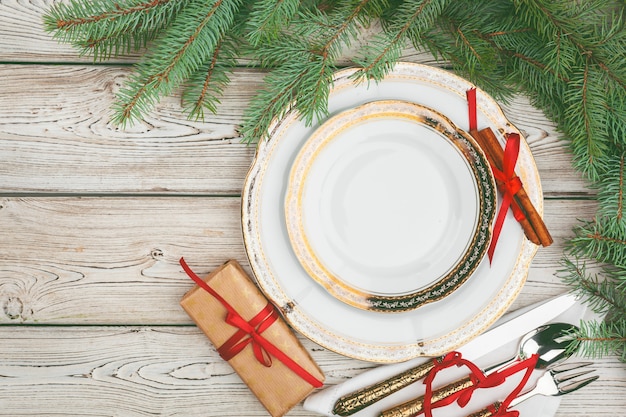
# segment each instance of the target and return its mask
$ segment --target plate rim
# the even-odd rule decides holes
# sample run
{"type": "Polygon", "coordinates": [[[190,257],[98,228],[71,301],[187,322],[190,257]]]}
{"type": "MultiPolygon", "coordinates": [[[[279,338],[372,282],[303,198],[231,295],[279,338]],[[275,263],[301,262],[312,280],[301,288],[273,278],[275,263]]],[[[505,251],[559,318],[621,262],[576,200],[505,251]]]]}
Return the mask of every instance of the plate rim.
{"type": "Polygon", "coordinates": [[[456,290],[469,279],[486,253],[491,238],[497,198],[495,183],[486,156],[474,139],[443,114],[427,106],[405,100],[388,99],[370,101],[339,112],[323,121],[302,144],[289,170],[284,206],[288,236],[297,259],[310,276],[333,296],[354,307],[385,313],[396,313],[415,309],[444,298],[456,290]],[[312,250],[302,224],[302,192],[308,172],[316,159],[309,154],[319,155],[323,148],[331,143],[346,126],[337,126],[347,118],[350,126],[360,123],[364,119],[371,119],[394,116],[427,126],[439,134],[441,138],[454,147],[465,161],[476,188],[477,213],[472,230],[464,250],[436,280],[421,288],[398,295],[377,294],[352,287],[329,271],[312,250]]]}
{"type": "MultiPolygon", "coordinates": [[[[529,267],[538,248],[522,235],[522,243],[505,282],[491,300],[473,317],[456,328],[443,335],[401,346],[382,345],[371,341],[366,342],[329,335],[327,330],[306,316],[292,300],[283,297],[259,277],[264,272],[258,262],[262,260],[257,248],[258,244],[250,234],[252,210],[257,209],[252,198],[258,187],[257,176],[264,158],[273,144],[271,136],[280,125],[281,118],[275,118],[268,129],[269,139],[258,142],[253,160],[245,179],[241,202],[242,230],[245,250],[256,283],[264,293],[277,307],[285,319],[293,328],[304,336],[323,347],[342,355],[362,360],[383,363],[397,362],[423,356],[436,356],[447,352],[467,342],[487,329],[510,307],[522,289],[528,275],[529,267]]],[[[509,122],[497,102],[474,84],[448,71],[427,65],[407,62],[398,62],[388,76],[398,79],[408,78],[436,84],[440,78],[444,78],[447,84],[439,84],[439,88],[449,89],[453,94],[461,94],[453,89],[463,89],[476,88],[478,115],[484,114],[489,125],[504,128],[519,133],[522,139],[518,164],[522,164],[518,173],[523,181],[533,181],[533,187],[528,192],[539,213],[543,214],[543,195],[537,167],[529,146],[521,132],[509,122]]],[[[354,86],[352,76],[359,68],[352,67],[340,70],[335,74],[334,83],[340,81],[345,82],[347,86],[354,86]]],[[[293,107],[288,109],[286,115],[293,111],[293,107]]]]}

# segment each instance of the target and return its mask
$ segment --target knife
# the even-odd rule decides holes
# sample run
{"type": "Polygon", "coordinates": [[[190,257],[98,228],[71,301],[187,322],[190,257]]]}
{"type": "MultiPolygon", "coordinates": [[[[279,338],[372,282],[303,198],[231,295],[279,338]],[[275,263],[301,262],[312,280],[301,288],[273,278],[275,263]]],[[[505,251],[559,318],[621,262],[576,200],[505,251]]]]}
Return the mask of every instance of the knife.
{"type": "MultiPolygon", "coordinates": [[[[510,342],[559,315],[575,304],[577,296],[567,293],[551,299],[485,332],[463,346],[456,349],[465,359],[473,361],[483,355],[487,350],[491,351],[510,342]]],[[[409,385],[425,377],[434,366],[433,361],[428,361],[417,366],[386,379],[340,397],[334,404],[333,413],[340,416],[349,416],[371,405],[409,385]]]]}

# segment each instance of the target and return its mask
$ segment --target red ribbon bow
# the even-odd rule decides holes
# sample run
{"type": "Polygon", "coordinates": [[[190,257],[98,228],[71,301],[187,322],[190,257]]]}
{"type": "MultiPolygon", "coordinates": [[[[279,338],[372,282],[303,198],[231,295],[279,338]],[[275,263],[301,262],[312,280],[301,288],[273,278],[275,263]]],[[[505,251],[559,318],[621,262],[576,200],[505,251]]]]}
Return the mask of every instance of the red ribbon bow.
{"type": "MultiPolygon", "coordinates": [[[[515,175],[515,167],[519,153],[520,143],[520,136],[516,133],[511,133],[506,135],[507,139],[504,152],[504,158],[502,166],[502,171],[491,164],[491,167],[494,177],[498,182],[498,187],[503,196],[501,206],[494,226],[492,239],[488,251],[488,255],[490,262],[492,261],[498,239],[509,207],[511,207],[515,218],[518,222],[525,219],[525,214],[517,204],[513,204],[515,195],[522,187],[521,179],[515,175]]],[[[468,104],[469,127],[471,132],[477,130],[477,116],[476,89],[472,88],[466,92],[468,104]]]]}
{"type": "Polygon", "coordinates": [[[512,205],[515,194],[522,188],[522,183],[515,173],[515,168],[519,152],[520,144],[520,136],[516,133],[508,133],[504,153],[504,157],[501,172],[496,166],[491,166],[494,177],[499,183],[499,189],[503,195],[501,205],[494,227],[492,240],[488,252],[490,262],[493,257],[496,244],[498,239],[509,207],[511,207],[515,218],[518,222],[524,219],[525,215],[518,205],[512,205]]]}
{"type": "Polygon", "coordinates": [[[525,374],[520,382],[517,386],[501,404],[497,409],[493,404],[489,408],[494,417],[518,417],[517,411],[507,411],[508,406],[513,399],[518,396],[521,391],[526,384],[536,364],[538,357],[536,354],[525,360],[516,362],[512,365],[486,376],[475,364],[468,360],[463,358],[459,352],[450,352],[441,359],[437,358],[433,359],[434,367],[425,379],[426,388],[424,396],[423,411],[426,417],[432,417],[432,409],[442,407],[457,402],[460,407],[465,407],[469,402],[474,391],[480,388],[489,388],[497,386],[503,383],[508,377],[521,371],[526,370],[525,374]],[[444,369],[454,366],[466,366],[470,371],[470,378],[473,384],[469,387],[459,391],[433,404],[432,401],[432,386],[434,379],[438,372],[444,369]]]}
{"type": "Polygon", "coordinates": [[[254,318],[249,321],[245,321],[242,317],[229,311],[226,317],[225,322],[239,329],[236,333],[227,340],[222,346],[218,348],[218,352],[223,359],[228,361],[242,351],[248,344],[252,344],[254,354],[258,361],[266,367],[270,367],[272,363],[271,357],[261,342],[261,334],[275,322],[278,316],[272,305],[268,303],[254,318]],[[246,335],[250,337],[245,339],[246,335]]]}
{"type": "Polygon", "coordinates": [[[260,363],[267,367],[272,365],[271,356],[276,358],[303,379],[315,388],[320,388],[324,384],[316,378],[260,334],[277,321],[278,315],[274,307],[269,303],[251,320],[247,321],[218,293],[192,271],[182,257],[180,263],[187,275],[199,286],[219,301],[227,311],[225,322],[237,328],[237,332],[217,350],[220,356],[227,361],[242,351],[248,344],[252,344],[253,351],[256,358],[260,363]]]}

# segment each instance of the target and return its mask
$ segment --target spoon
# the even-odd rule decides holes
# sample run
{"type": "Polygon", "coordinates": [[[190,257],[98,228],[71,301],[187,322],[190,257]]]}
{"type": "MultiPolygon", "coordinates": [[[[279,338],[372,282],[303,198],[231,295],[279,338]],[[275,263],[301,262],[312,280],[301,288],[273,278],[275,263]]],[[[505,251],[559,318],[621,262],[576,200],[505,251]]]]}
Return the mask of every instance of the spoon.
{"type": "Polygon", "coordinates": [[[563,323],[551,323],[539,327],[529,332],[520,341],[517,356],[498,364],[489,367],[484,370],[485,375],[487,375],[512,364],[518,361],[527,359],[534,354],[538,354],[538,358],[535,369],[544,369],[548,366],[559,362],[569,357],[575,349],[568,349],[573,339],[569,336],[577,327],[571,324],[563,323]]]}
{"type": "MultiPolygon", "coordinates": [[[[520,341],[517,355],[509,360],[484,369],[483,373],[487,376],[516,362],[526,359],[535,354],[539,355],[534,369],[544,369],[548,366],[562,361],[572,355],[575,350],[570,348],[572,340],[570,334],[577,326],[564,323],[552,323],[541,326],[525,335],[520,341]]],[[[378,417],[407,417],[423,412],[424,396],[410,400],[395,407],[381,412],[378,417]]],[[[473,380],[468,377],[449,384],[433,392],[432,399],[432,404],[473,385],[473,380]]]]}

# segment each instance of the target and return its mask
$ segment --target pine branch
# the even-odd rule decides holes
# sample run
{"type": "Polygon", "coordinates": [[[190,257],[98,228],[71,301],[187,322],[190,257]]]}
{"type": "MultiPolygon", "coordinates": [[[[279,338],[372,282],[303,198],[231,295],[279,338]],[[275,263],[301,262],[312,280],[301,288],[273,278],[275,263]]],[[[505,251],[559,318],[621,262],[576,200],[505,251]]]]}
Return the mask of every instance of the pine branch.
{"type": "Polygon", "coordinates": [[[92,55],[97,60],[104,60],[114,56],[130,53],[146,46],[147,42],[155,38],[174,16],[178,14],[185,4],[184,0],[126,0],[122,1],[104,0],[97,2],[86,2],[78,0],[73,0],[69,3],[55,3],[49,11],[44,16],[44,28],[48,31],[54,33],[54,37],[62,42],[70,43],[79,49],[83,55],[92,55]]]}
{"type": "Polygon", "coordinates": [[[581,171],[594,180],[598,180],[601,167],[601,161],[606,157],[611,141],[608,136],[607,121],[606,84],[603,75],[598,71],[598,67],[592,64],[591,60],[587,55],[582,66],[582,71],[573,75],[564,96],[564,103],[566,107],[563,113],[564,120],[567,120],[567,132],[570,139],[573,152],[577,157],[576,165],[581,171]]]}
{"type": "Polygon", "coordinates": [[[266,0],[254,3],[249,19],[247,23],[248,31],[247,37],[251,45],[257,47],[263,44],[269,44],[273,41],[277,40],[284,30],[288,27],[292,20],[298,13],[301,1],[299,0],[266,0]]]}
{"type": "Polygon", "coordinates": [[[230,81],[229,75],[236,66],[237,49],[235,45],[236,41],[226,36],[218,42],[211,56],[189,79],[183,92],[182,101],[189,118],[197,120],[204,120],[205,113],[205,109],[215,114],[224,90],[230,81]]]}
{"type": "Polygon", "coordinates": [[[626,224],[626,152],[619,153],[619,147],[614,147],[615,154],[607,158],[604,169],[598,181],[594,184],[594,188],[598,189],[598,199],[600,203],[600,207],[598,211],[598,215],[603,218],[611,219],[617,224],[626,224]]]}
{"type": "Polygon", "coordinates": [[[616,66],[613,54],[617,52],[622,56],[626,50],[619,34],[623,25],[620,13],[609,17],[597,11],[606,10],[611,6],[611,2],[599,0],[573,4],[569,1],[543,2],[536,0],[516,0],[518,16],[528,24],[532,23],[544,40],[543,44],[549,45],[552,38],[557,40],[556,46],[545,61],[553,64],[548,67],[561,76],[568,74],[569,82],[563,96],[563,103],[566,107],[559,121],[563,130],[570,138],[573,151],[576,156],[576,166],[591,179],[598,180],[602,159],[606,157],[611,141],[608,110],[610,107],[605,100],[611,84],[616,84],[619,92],[620,85],[624,99],[624,69],[613,70],[616,66]]]}
{"type": "Polygon", "coordinates": [[[512,96],[513,90],[502,87],[506,77],[502,65],[502,57],[498,50],[491,44],[491,37],[504,34],[507,29],[500,23],[514,11],[506,2],[491,3],[476,1],[470,2],[452,2],[447,5],[439,18],[437,18],[433,27],[422,33],[420,39],[411,39],[414,47],[418,50],[425,50],[431,53],[439,61],[450,64],[455,72],[467,78],[478,85],[499,100],[506,101],[512,96]]]}
{"type": "Polygon", "coordinates": [[[611,355],[616,355],[622,362],[626,362],[626,318],[622,317],[614,321],[580,321],[579,330],[573,332],[574,343],[570,346],[580,354],[587,357],[596,358],[611,355]]]}
{"type": "Polygon", "coordinates": [[[598,259],[600,262],[613,264],[619,266],[626,266],[626,225],[623,223],[616,223],[613,219],[603,218],[597,218],[593,221],[582,222],[584,223],[575,229],[576,237],[572,238],[569,243],[569,250],[572,255],[598,259]]]}
{"type": "Polygon", "coordinates": [[[412,40],[414,44],[419,42],[423,33],[431,27],[444,9],[449,0],[416,0],[404,2],[394,10],[394,17],[390,18],[383,32],[379,34],[364,48],[361,56],[355,59],[355,63],[363,68],[354,75],[358,79],[368,78],[379,80],[383,78],[393,67],[395,63],[399,60],[407,39],[412,40]]]}
{"type": "Polygon", "coordinates": [[[558,276],[568,285],[572,288],[572,291],[582,297],[592,310],[599,314],[607,314],[611,317],[626,317],[626,288],[620,288],[620,285],[616,285],[618,272],[607,266],[599,267],[602,274],[602,280],[597,274],[593,275],[588,272],[586,263],[579,258],[574,257],[574,261],[566,258],[562,262],[562,269],[557,272],[558,276]]]}
{"type": "Polygon", "coordinates": [[[119,93],[115,109],[114,123],[123,125],[140,119],[141,115],[153,107],[160,97],[168,95],[197,71],[204,62],[211,57],[224,34],[232,25],[241,1],[207,0],[191,0],[164,34],[157,46],[136,66],[136,70],[127,84],[119,93]]]}
{"type": "Polygon", "coordinates": [[[569,346],[569,350],[578,350],[581,355],[595,357],[615,354],[619,356],[621,360],[626,362],[626,356],[624,350],[626,346],[626,280],[625,269],[605,265],[600,268],[603,277],[601,280],[598,275],[592,275],[586,271],[586,263],[575,257],[574,261],[566,259],[562,262],[563,269],[558,272],[565,283],[571,286],[573,292],[581,296],[585,303],[596,313],[605,316],[602,321],[582,321],[578,331],[573,332],[574,342],[569,346]]]}
{"type": "Polygon", "coordinates": [[[350,2],[332,9],[332,13],[326,14],[316,10],[301,13],[297,22],[294,22],[291,28],[294,34],[290,36],[284,36],[271,47],[258,52],[260,61],[266,65],[275,64],[276,68],[266,77],[265,88],[252,101],[244,117],[244,122],[241,132],[245,142],[251,142],[264,139],[271,121],[275,118],[279,118],[292,108],[296,108],[307,125],[327,115],[328,93],[336,67],[336,62],[343,47],[349,45],[359,34],[359,25],[368,21],[377,0],[361,0],[357,2],[350,2]],[[288,56],[284,50],[289,50],[288,56]]]}

